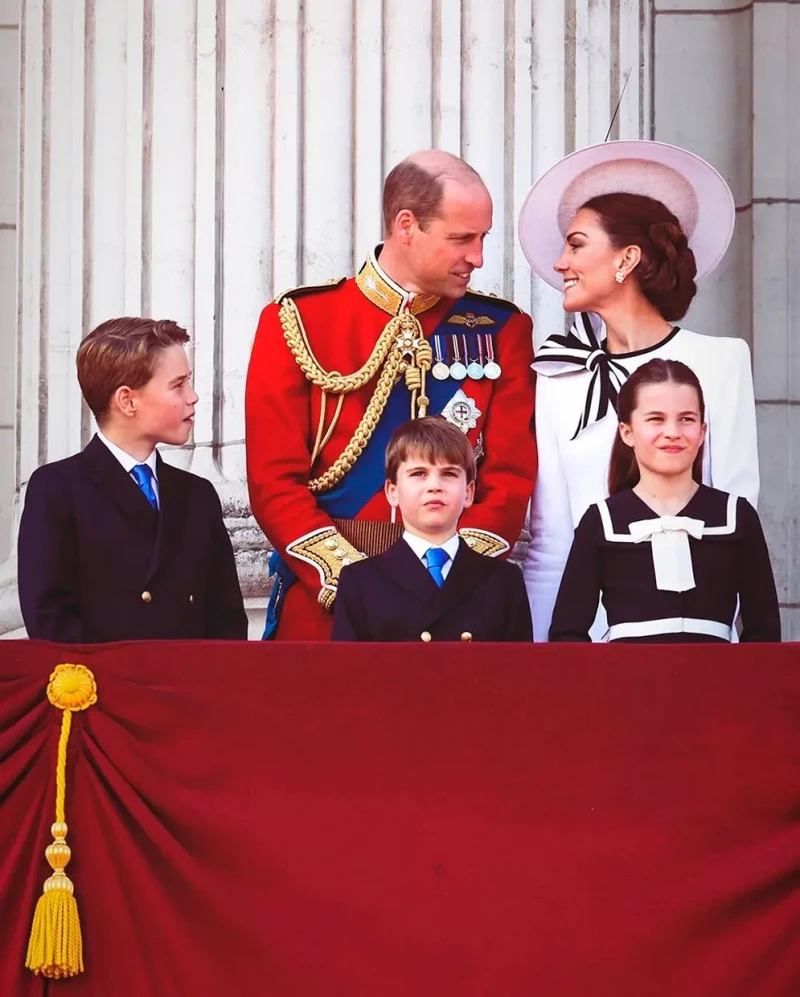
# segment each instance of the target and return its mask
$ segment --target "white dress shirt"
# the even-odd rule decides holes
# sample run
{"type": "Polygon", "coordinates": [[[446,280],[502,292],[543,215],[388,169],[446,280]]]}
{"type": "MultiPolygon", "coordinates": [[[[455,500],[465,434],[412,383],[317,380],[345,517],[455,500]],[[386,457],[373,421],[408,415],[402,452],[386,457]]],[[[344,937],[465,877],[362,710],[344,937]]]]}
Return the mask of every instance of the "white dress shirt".
{"type": "MultiPolygon", "coordinates": [[[[554,604],[576,527],[589,506],[608,496],[607,478],[612,445],[618,431],[618,418],[613,410],[572,438],[585,403],[592,373],[584,368],[564,373],[537,377],[536,410],[536,433],[539,458],[538,475],[532,499],[530,523],[531,541],[523,571],[531,605],[535,641],[547,641],[554,604]]],[[[613,357],[631,373],[653,357],[681,361],[694,370],[704,391],[708,432],[704,450],[703,483],[745,498],[755,507],[758,498],[759,475],[754,392],[749,349],[744,340],[697,334],[681,327],[678,333],[651,349],[613,357]]],[[[602,606],[591,637],[598,641],[606,630],[602,606]]]]}
{"type": "Polygon", "coordinates": [[[123,467],[127,474],[130,474],[133,468],[139,464],[147,464],[150,468],[152,472],[153,478],[152,482],[157,501],[160,505],[160,499],[157,472],[157,454],[155,448],[151,453],[144,461],[138,460],[115,444],[111,441],[98,429],[97,436],[110,451],[123,467]]]}
{"type": "Polygon", "coordinates": [[[443,544],[435,545],[424,539],[406,530],[403,534],[403,538],[411,548],[413,552],[420,560],[424,567],[428,570],[425,558],[427,551],[434,547],[440,547],[449,555],[449,559],[442,567],[442,577],[446,579],[458,550],[460,543],[460,539],[457,533],[455,534],[443,544]]]}

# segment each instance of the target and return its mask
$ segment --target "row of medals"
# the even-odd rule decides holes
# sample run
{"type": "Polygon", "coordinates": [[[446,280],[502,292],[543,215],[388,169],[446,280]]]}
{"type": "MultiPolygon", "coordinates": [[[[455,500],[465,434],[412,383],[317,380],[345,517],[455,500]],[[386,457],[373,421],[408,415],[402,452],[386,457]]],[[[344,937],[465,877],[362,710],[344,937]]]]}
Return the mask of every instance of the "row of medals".
{"type": "Polygon", "coordinates": [[[454,360],[451,364],[446,362],[441,342],[441,333],[433,336],[435,360],[431,373],[434,378],[441,381],[451,378],[455,380],[463,380],[468,377],[474,380],[486,379],[495,380],[500,377],[502,370],[494,356],[494,346],[491,334],[476,334],[476,340],[478,359],[470,361],[468,352],[466,335],[452,335],[454,360]],[[463,354],[457,340],[462,340],[463,354]],[[468,363],[462,362],[462,356],[468,363]]]}

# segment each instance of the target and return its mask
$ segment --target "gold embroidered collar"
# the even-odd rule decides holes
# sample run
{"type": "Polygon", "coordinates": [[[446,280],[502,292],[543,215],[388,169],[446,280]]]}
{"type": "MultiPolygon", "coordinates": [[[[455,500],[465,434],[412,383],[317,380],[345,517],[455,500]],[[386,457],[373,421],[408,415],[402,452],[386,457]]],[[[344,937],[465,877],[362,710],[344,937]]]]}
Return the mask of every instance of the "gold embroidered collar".
{"type": "Polygon", "coordinates": [[[374,253],[369,253],[364,264],[356,277],[357,285],[366,298],[391,316],[396,316],[407,307],[416,316],[438,304],[440,297],[433,295],[414,294],[405,290],[390,278],[380,266],[378,256],[381,248],[379,245],[374,253]]]}

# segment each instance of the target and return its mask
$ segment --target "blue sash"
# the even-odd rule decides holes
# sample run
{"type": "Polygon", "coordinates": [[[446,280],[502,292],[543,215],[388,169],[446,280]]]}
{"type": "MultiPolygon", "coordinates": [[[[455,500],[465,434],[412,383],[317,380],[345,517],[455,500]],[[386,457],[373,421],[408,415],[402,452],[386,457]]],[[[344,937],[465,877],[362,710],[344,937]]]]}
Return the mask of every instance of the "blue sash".
{"type": "MultiPolygon", "coordinates": [[[[318,505],[333,518],[352,519],[385,485],[385,452],[392,434],[397,427],[411,418],[411,395],[402,380],[395,386],[390,395],[384,412],[367,445],[353,467],[336,487],[318,497],[318,505]]],[[[428,374],[426,378],[426,395],[431,400],[427,412],[431,415],[439,415],[460,387],[460,382],[452,380],[437,381],[428,374]]]]}
{"type": "MultiPolygon", "coordinates": [[[[385,450],[395,429],[411,417],[410,393],[402,381],[392,390],[384,412],[367,445],[355,464],[335,488],[317,497],[317,504],[332,518],[353,519],[385,485],[385,450]]],[[[452,305],[430,336],[431,342],[438,337],[445,340],[452,335],[467,336],[469,349],[473,351],[473,341],[478,334],[491,333],[493,340],[514,312],[504,300],[481,297],[478,311],[492,319],[493,325],[481,327],[477,333],[463,324],[448,323],[450,317],[472,313],[476,306],[474,298],[468,294],[452,305]]],[[[269,561],[269,577],[276,576],[268,604],[266,625],[262,640],[274,639],[286,592],[297,578],[277,552],[272,551],[269,561]]],[[[463,383],[453,379],[437,381],[429,373],[426,378],[426,394],[430,401],[427,414],[439,416],[463,383]]],[[[471,355],[477,356],[477,349],[471,355]]]]}

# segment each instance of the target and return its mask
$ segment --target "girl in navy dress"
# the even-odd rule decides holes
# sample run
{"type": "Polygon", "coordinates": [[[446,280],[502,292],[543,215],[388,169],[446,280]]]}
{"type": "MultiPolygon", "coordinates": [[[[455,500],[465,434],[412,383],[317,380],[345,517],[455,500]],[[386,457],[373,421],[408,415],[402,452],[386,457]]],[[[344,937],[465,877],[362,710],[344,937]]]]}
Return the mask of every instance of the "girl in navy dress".
{"type": "Polygon", "coordinates": [[[621,387],[618,403],[620,427],[613,446],[609,474],[609,499],[590,506],[577,527],[555,605],[549,636],[551,641],[588,641],[601,598],[608,618],[607,641],[676,643],[730,641],[738,608],[742,622],[741,641],[778,642],[781,638],[778,600],[768,551],[757,512],[747,500],[702,484],[703,445],[706,437],[705,405],[699,381],[691,369],[679,361],[655,359],[639,367],[621,387]]]}

